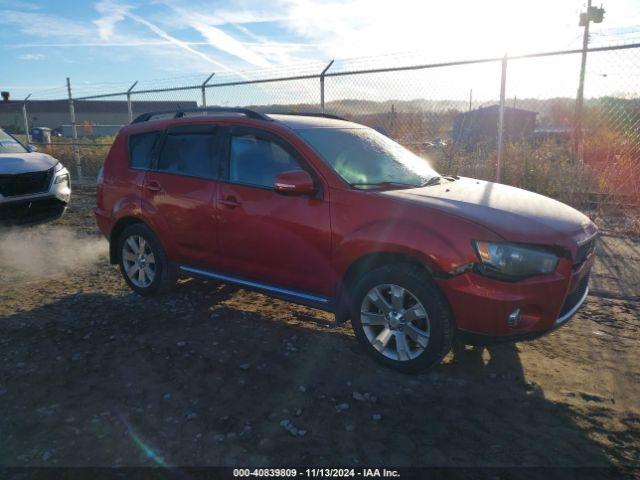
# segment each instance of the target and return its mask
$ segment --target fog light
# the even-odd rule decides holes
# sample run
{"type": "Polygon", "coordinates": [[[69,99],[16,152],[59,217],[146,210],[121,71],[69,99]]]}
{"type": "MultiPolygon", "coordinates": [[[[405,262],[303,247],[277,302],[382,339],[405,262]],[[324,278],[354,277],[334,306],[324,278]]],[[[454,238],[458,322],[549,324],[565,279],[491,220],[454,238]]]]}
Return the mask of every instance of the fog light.
{"type": "Polygon", "coordinates": [[[507,321],[508,326],[513,328],[518,326],[520,321],[520,309],[517,309],[514,311],[508,316],[507,321]]]}

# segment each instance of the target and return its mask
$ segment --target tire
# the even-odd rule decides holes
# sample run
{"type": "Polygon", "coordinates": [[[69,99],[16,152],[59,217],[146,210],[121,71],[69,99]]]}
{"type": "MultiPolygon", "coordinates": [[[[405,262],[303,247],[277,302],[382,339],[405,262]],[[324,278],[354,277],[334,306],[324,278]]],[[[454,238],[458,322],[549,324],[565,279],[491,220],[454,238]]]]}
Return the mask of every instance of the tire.
{"type": "Polygon", "coordinates": [[[143,296],[152,296],[170,290],[176,284],[176,275],[174,269],[168,261],[166,254],[159,240],[152,230],[144,224],[138,223],[125,228],[119,237],[117,251],[120,270],[129,287],[137,293],[143,296]],[[138,256],[142,251],[143,257],[138,256]]]}
{"type": "Polygon", "coordinates": [[[409,264],[399,264],[380,267],[361,276],[355,283],[350,309],[352,326],[358,340],[368,354],[378,363],[405,373],[412,373],[424,370],[440,363],[450,350],[454,335],[454,325],[453,318],[446,300],[427,272],[420,268],[409,264]]]}

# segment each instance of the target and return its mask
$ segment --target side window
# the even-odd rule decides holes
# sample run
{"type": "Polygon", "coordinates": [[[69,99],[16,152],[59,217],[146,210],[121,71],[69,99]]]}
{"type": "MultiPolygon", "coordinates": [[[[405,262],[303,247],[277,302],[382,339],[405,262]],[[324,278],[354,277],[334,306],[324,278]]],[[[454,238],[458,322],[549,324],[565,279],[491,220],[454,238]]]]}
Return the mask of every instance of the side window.
{"type": "Polygon", "coordinates": [[[245,135],[232,135],[231,142],[229,172],[229,180],[234,182],[267,187],[273,187],[277,175],[285,171],[302,170],[296,159],[276,142],[251,134],[245,135]]]}
{"type": "Polygon", "coordinates": [[[165,172],[204,178],[215,178],[217,173],[214,158],[215,136],[211,134],[186,134],[168,134],[165,141],[158,159],[157,170],[165,172]]]}
{"type": "Polygon", "coordinates": [[[129,164],[131,168],[147,169],[151,168],[152,160],[152,153],[155,144],[161,133],[155,130],[154,132],[149,132],[131,135],[129,138],[129,164]]]}

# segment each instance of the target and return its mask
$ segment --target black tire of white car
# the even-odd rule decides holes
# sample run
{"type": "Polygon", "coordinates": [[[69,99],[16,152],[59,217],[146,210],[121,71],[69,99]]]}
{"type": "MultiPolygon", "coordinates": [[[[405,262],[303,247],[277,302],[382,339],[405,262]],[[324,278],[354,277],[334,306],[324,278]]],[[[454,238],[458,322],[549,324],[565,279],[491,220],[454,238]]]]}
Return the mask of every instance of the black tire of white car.
{"type": "MultiPolygon", "coordinates": [[[[440,290],[428,273],[422,268],[409,264],[395,264],[381,267],[364,274],[356,281],[350,306],[352,327],[358,340],[367,353],[380,364],[405,373],[412,373],[424,370],[440,363],[450,350],[454,335],[454,324],[452,315],[447,302],[440,290]],[[410,340],[408,345],[411,356],[402,360],[390,358],[389,349],[382,347],[382,342],[375,342],[379,337],[372,338],[378,333],[372,330],[370,318],[363,315],[364,302],[371,298],[370,292],[378,286],[386,286],[399,291],[409,292],[404,294],[414,306],[418,302],[424,307],[425,319],[420,320],[428,334],[428,342],[422,350],[419,344],[410,340]],[[365,317],[367,332],[362,318],[365,317]],[[380,352],[381,347],[386,354],[380,352]],[[374,342],[379,346],[374,348],[374,342]]],[[[407,321],[400,318],[403,311],[410,311],[402,308],[395,314],[400,320],[390,327],[389,318],[393,321],[394,312],[390,312],[390,316],[385,316],[385,325],[376,326],[380,332],[386,328],[392,329],[388,345],[393,346],[400,353],[396,339],[398,334],[405,339],[409,338],[409,327],[407,321]]],[[[413,329],[411,333],[415,339],[419,330],[413,329]]],[[[374,313],[378,320],[382,318],[379,313],[374,313]]],[[[425,338],[419,338],[421,342],[425,338]]]]}
{"type": "MultiPolygon", "coordinates": [[[[126,228],[121,234],[118,239],[118,263],[122,274],[129,287],[137,293],[144,296],[152,296],[169,290],[175,285],[177,276],[175,270],[169,262],[163,247],[157,237],[149,227],[141,223],[137,223],[126,228]],[[131,265],[131,260],[125,263],[125,248],[129,254],[134,253],[130,247],[124,247],[130,239],[134,244],[133,240],[141,237],[146,245],[145,250],[149,258],[153,259],[154,267],[152,280],[147,284],[140,284],[136,285],[127,272],[127,267],[124,263],[131,265]]],[[[136,265],[139,269],[140,265],[136,265]]]]}

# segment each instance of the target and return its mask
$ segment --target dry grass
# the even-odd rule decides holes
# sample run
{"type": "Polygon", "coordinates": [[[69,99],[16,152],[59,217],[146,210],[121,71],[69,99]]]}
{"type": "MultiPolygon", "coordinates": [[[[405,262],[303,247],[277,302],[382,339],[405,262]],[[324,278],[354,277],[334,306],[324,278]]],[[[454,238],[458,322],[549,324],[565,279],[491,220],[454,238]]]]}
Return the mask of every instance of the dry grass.
{"type": "MultiPolygon", "coordinates": [[[[88,180],[95,179],[104,161],[116,136],[106,136],[93,139],[83,138],[79,139],[79,151],[81,160],[82,174],[83,179],[88,180]]],[[[73,175],[77,175],[73,153],[73,146],[69,143],[71,139],[64,138],[53,142],[60,142],[40,148],[41,150],[57,158],[70,168],[73,175]]]]}
{"type": "MultiPolygon", "coordinates": [[[[535,145],[525,141],[507,143],[504,147],[501,169],[501,182],[538,193],[559,200],[587,213],[606,229],[626,234],[640,235],[640,194],[638,178],[640,178],[640,160],[631,153],[635,150],[630,148],[620,151],[620,137],[608,133],[585,141],[583,162],[575,160],[570,144],[550,141],[535,145]]],[[[488,180],[496,180],[496,149],[491,145],[480,145],[471,151],[450,144],[444,146],[421,148],[421,152],[429,157],[438,171],[447,174],[467,176],[488,180]]]]}

